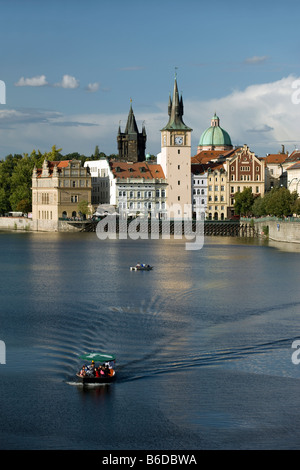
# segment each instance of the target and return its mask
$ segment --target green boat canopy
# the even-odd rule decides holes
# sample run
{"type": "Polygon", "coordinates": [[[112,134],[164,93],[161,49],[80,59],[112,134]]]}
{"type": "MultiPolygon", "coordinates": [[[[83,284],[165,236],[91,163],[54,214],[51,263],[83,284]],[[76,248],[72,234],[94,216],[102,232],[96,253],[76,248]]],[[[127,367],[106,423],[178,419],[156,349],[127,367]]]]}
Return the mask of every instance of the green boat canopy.
{"type": "Polygon", "coordinates": [[[114,355],[98,353],[91,352],[80,356],[78,356],[82,359],[86,361],[90,361],[94,360],[96,362],[102,362],[102,363],[106,362],[115,361],[116,359],[114,355]]]}

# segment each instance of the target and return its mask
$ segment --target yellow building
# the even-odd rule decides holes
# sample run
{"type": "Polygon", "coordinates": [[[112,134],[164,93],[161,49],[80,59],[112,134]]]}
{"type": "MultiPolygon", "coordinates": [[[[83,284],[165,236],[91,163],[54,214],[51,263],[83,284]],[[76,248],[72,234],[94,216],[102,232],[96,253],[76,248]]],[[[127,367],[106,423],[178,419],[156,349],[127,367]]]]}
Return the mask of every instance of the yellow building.
{"type": "Polygon", "coordinates": [[[38,230],[57,230],[59,220],[75,220],[80,218],[79,203],[85,200],[90,207],[91,205],[91,178],[89,168],[85,168],[81,166],[81,162],[77,160],[51,161],[44,160],[43,165],[41,169],[34,168],[32,178],[32,219],[37,222],[38,230]]]}

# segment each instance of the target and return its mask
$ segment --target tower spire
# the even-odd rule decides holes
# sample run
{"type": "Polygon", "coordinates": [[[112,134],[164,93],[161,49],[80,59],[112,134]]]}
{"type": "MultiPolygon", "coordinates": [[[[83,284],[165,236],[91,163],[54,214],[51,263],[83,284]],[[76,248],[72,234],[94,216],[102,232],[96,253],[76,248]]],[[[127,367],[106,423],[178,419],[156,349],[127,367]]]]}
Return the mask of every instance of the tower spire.
{"type": "Polygon", "coordinates": [[[177,67],[175,67],[175,74],[173,92],[173,97],[169,96],[168,108],[169,122],[162,130],[175,129],[181,130],[185,129],[186,130],[192,130],[188,127],[187,127],[183,121],[183,102],[182,95],[179,99],[179,96],[177,82],[177,67]]]}

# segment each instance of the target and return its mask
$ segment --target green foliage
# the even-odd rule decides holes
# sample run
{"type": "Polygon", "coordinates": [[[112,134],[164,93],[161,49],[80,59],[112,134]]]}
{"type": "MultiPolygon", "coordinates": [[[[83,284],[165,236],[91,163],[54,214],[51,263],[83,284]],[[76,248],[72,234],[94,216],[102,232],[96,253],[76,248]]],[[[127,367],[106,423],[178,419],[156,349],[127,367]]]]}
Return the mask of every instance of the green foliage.
{"type": "MultiPolygon", "coordinates": [[[[87,157],[76,152],[64,156],[60,153],[62,149],[53,144],[51,151],[43,153],[39,150],[33,150],[30,155],[26,153],[22,155],[18,154],[6,156],[3,160],[0,160],[0,215],[13,210],[19,210],[23,212],[30,212],[32,204],[32,192],[31,188],[32,182],[32,174],[34,167],[41,168],[44,160],[54,161],[75,159],[80,160],[82,165],[87,159],[87,157]]],[[[98,158],[106,155],[100,152],[98,158]]]]}
{"type": "Polygon", "coordinates": [[[265,204],[265,208],[266,214],[277,217],[289,216],[293,214],[292,207],[295,202],[295,194],[291,194],[289,190],[283,187],[279,188],[273,188],[265,197],[266,199],[265,204]]]}
{"type": "Polygon", "coordinates": [[[251,188],[247,187],[245,188],[244,188],[242,192],[238,192],[234,194],[235,202],[234,206],[235,212],[235,214],[247,216],[251,214],[252,212],[252,208],[254,201],[254,196],[253,196],[251,188]]]}
{"type": "Polygon", "coordinates": [[[252,213],[255,217],[268,216],[274,216],[280,218],[290,216],[293,214],[300,215],[300,200],[296,191],[292,193],[284,187],[276,187],[266,193],[263,198],[259,196],[260,197],[255,198],[252,208],[252,213]]]}
{"type": "Polygon", "coordinates": [[[91,212],[87,201],[83,200],[78,204],[78,212],[85,216],[88,215],[90,215],[91,212]]]}

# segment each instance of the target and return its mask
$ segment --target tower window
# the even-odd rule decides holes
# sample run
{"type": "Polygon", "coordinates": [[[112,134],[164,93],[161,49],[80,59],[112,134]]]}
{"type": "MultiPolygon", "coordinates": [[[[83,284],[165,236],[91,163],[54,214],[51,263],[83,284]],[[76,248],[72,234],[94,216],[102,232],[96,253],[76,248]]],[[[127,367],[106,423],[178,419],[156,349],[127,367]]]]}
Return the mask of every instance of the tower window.
{"type": "Polygon", "coordinates": [[[178,149],[178,154],[180,154],[180,149],[178,149]]]}

